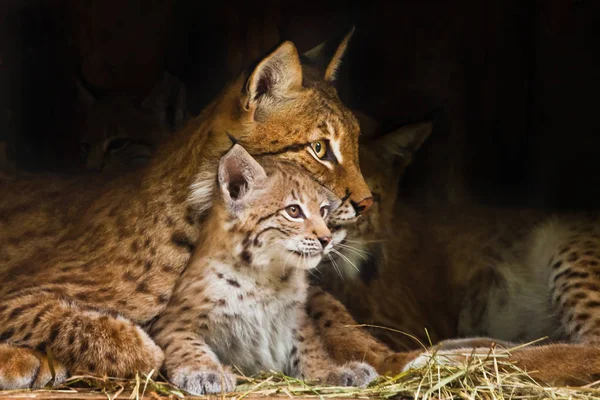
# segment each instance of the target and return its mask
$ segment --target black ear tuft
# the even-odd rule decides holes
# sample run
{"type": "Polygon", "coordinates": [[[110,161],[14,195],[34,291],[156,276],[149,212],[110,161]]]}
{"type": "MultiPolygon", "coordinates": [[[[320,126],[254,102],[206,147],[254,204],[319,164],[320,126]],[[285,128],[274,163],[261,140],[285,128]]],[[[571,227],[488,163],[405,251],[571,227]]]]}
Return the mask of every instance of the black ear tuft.
{"type": "Polygon", "coordinates": [[[228,132],[226,133],[228,137],[232,143],[232,145],[234,145],[238,144],[238,140],[231,134],[228,132]]]}
{"type": "Polygon", "coordinates": [[[337,34],[329,40],[320,44],[314,48],[304,53],[301,57],[302,62],[315,68],[322,74],[322,78],[327,82],[334,82],[336,78],[337,72],[342,62],[343,57],[346,52],[350,40],[354,33],[355,27],[353,24],[350,28],[343,31],[343,35],[337,34]]]}

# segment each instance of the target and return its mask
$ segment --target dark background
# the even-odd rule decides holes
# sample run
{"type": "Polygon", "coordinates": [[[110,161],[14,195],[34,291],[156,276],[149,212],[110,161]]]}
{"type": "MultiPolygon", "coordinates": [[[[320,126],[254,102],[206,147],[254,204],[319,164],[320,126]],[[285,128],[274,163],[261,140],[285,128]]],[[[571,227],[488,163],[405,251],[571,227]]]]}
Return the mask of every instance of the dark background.
{"type": "Polygon", "coordinates": [[[599,48],[600,4],[597,0],[463,0],[294,2],[286,1],[225,1],[215,2],[172,0],[3,0],[0,4],[0,140],[8,141],[11,157],[22,170],[57,170],[78,163],[78,134],[81,122],[75,95],[74,77],[80,74],[88,82],[105,89],[143,95],[151,89],[166,69],[186,83],[189,110],[195,115],[234,74],[282,40],[293,40],[301,53],[356,24],[356,32],[341,71],[340,94],[347,104],[379,120],[387,130],[429,117],[435,118],[435,130],[403,182],[405,195],[514,206],[596,208],[600,190],[600,140],[597,120],[600,88],[599,48]]]}

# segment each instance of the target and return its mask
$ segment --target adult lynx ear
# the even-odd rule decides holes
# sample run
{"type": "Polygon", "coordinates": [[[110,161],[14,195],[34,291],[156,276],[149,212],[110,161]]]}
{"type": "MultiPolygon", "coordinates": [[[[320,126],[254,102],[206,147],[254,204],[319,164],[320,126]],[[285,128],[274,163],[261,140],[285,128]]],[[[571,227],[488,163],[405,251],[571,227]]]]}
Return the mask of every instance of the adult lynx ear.
{"type": "Polygon", "coordinates": [[[245,195],[259,182],[266,178],[266,174],[263,168],[241,145],[235,144],[221,159],[219,163],[218,174],[218,180],[225,203],[230,210],[235,213],[242,207],[245,195]]]}
{"type": "Polygon", "coordinates": [[[76,77],[75,82],[77,90],[77,98],[80,103],[86,106],[91,106],[96,103],[96,98],[85,86],[82,80],[78,77],[76,77]]]}
{"type": "Polygon", "coordinates": [[[371,146],[371,151],[386,162],[391,164],[396,160],[401,159],[405,167],[411,162],[413,154],[419,149],[432,132],[433,124],[430,120],[426,122],[407,125],[400,128],[377,139],[371,146]]]}
{"type": "Polygon", "coordinates": [[[152,114],[156,116],[162,126],[166,128],[171,132],[175,132],[185,124],[189,117],[186,105],[186,93],[184,84],[177,78],[165,72],[161,81],[153,88],[151,92],[141,103],[141,107],[151,110],[152,114]]]}
{"type": "Polygon", "coordinates": [[[354,25],[345,35],[341,41],[333,51],[329,41],[324,42],[303,54],[303,58],[311,64],[324,71],[323,79],[327,82],[331,82],[335,81],[338,70],[342,62],[342,59],[347,49],[349,42],[355,31],[354,25]]]}
{"type": "Polygon", "coordinates": [[[299,56],[295,46],[291,41],[286,41],[277,47],[275,50],[262,60],[258,64],[248,79],[246,86],[246,96],[244,110],[250,112],[254,118],[257,110],[268,111],[268,109],[276,104],[278,100],[289,96],[290,93],[302,87],[302,71],[299,56]]]}

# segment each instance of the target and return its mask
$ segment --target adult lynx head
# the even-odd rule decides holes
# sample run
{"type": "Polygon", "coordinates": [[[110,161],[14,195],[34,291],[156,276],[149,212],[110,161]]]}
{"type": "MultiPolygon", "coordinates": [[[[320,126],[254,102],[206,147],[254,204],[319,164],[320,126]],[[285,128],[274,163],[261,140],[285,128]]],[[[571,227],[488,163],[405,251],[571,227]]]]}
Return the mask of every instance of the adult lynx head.
{"type": "MultiPolygon", "coordinates": [[[[372,195],[361,174],[358,162],[358,138],[360,130],[356,118],[341,102],[333,85],[335,74],[351,35],[347,35],[323,69],[318,69],[318,51],[313,51],[303,58],[304,66],[294,45],[290,42],[284,42],[265,58],[261,60],[250,74],[244,74],[227,89],[223,97],[207,112],[214,113],[210,133],[210,140],[218,143],[210,146],[213,160],[221,157],[231,146],[231,140],[240,144],[256,159],[275,157],[292,162],[307,171],[311,177],[336,194],[343,202],[341,208],[355,218],[366,211],[372,204],[372,195]]],[[[201,209],[209,208],[215,171],[212,176],[200,177],[194,186],[191,200],[201,209]]],[[[213,171],[211,167],[202,171],[213,171]]]]}
{"type": "Polygon", "coordinates": [[[144,99],[122,93],[102,94],[93,92],[91,86],[86,86],[83,81],[77,81],[79,102],[85,107],[85,121],[81,137],[81,152],[87,170],[122,173],[135,167],[145,165],[153,154],[155,149],[161,142],[184,125],[188,117],[186,106],[185,89],[182,82],[166,72],[162,79],[144,99]]]}

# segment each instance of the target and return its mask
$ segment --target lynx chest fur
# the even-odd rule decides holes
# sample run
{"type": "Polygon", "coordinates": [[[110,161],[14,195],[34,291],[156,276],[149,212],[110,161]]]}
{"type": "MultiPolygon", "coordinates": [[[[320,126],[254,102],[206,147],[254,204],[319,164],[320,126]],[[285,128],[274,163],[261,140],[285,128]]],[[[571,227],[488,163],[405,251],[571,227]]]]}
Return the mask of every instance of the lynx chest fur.
{"type": "Polygon", "coordinates": [[[306,280],[303,271],[270,271],[266,272],[258,271],[254,274],[239,271],[236,267],[217,261],[208,261],[207,280],[213,283],[205,289],[204,297],[215,299],[223,299],[221,307],[217,307],[208,312],[206,322],[209,333],[206,337],[207,342],[223,363],[234,365],[245,372],[256,373],[262,370],[281,371],[293,375],[290,359],[293,346],[293,333],[298,327],[297,317],[300,306],[306,298],[306,280]]]}

